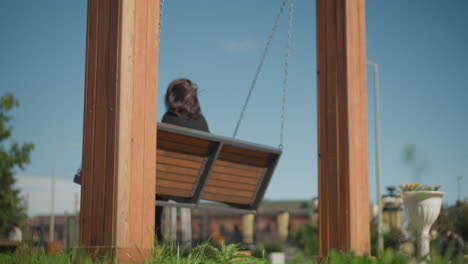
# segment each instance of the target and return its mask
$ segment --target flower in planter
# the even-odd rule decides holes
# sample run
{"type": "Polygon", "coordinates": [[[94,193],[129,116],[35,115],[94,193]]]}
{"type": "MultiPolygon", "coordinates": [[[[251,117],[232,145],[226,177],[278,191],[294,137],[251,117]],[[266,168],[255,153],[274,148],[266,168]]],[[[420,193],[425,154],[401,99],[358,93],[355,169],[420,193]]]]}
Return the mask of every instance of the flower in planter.
{"type": "Polygon", "coordinates": [[[407,184],[399,185],[399,189],[400,188],[402,192],[407,192],[424,191],[436,191],[440,189],[440,185],[431,186],[424,184],[425,185],[420,185],[417,183],[409,183],[411,184],[407,184]]]}

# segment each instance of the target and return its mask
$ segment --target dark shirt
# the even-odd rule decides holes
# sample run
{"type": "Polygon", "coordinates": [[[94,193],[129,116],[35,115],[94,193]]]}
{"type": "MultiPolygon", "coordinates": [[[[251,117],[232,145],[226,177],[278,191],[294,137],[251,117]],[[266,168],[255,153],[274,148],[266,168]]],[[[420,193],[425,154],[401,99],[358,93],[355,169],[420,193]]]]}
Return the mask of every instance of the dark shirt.
{"type": "Polygon", "coordinates": [[[166,112],[162,118],[162,122],[188,128],[199,130],[206,132],[210,132],[206,121],[203,115],[201,114],[196,118],[191,118],[186,114],[182,114],[178,116],[171,112],[166,112]]]}

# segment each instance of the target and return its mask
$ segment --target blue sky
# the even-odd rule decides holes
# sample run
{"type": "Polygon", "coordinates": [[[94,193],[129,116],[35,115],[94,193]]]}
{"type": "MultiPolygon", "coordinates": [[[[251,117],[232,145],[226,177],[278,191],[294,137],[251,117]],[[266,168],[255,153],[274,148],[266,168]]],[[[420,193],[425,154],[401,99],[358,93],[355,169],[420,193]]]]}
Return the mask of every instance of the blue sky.
{"type": "MultiPolygon", "coordinates": [[[[468,2],[463,0],[442,1],[430,0],[368,0],[366,4],[367,54],[368,60],[378,63],[380,75],[382,186],[397,185],[417,180],[403,161],[403,148],[410,143],[416,146],[416,158],[427,167],[419,181],[429,184],[440,184],[447,195],[443,201],[453,203],[457,196],[457,176],[464,176],[460,187],[463,197],[468,198],[468,124],[466,116],[468,112],[468,50],[468,2]]],[[[20,101],[20,107],[15,110],[13,141],[32,142],[36,145],[31,157],[32,163],[23,171],[17,171],[18,187],[30,194],[31,214],[46,213],[49,209],[50,193],[50,179],[53,165],[54,145],[58,145],[57,173],[57,211],[72,210],[75,196],[80,188],[72,183],[72,176],[80,165],[83,116],[86,16],[86,0],[65,1],[59,0],[0,1],[0,93],[13,92],[20,101]]],[[[280,4],[279,0],[198,1],[166,0],[164,5],[159,62],[159,76],[158,121],[164,112],[163,95],[168,83],[175,78],[187,77],[196,82],[201,90],[200,101],[212,132],[220,135],[231,136],[280,4]]],[[[317,145],[315,0],[295,0],[292,50],[290,60],[289,88],[287,97],[284,153],[266,195],[267,199],[309,199],[317,195],[317,145]]],[[[239,139],[275,146],[279,145],[282,78],[287,22],[284,14],[238,134],[239,139]]],[[[375,201],[375,188],[373,71],[368,67],[369,179],[371,201],[375,201]]]]}

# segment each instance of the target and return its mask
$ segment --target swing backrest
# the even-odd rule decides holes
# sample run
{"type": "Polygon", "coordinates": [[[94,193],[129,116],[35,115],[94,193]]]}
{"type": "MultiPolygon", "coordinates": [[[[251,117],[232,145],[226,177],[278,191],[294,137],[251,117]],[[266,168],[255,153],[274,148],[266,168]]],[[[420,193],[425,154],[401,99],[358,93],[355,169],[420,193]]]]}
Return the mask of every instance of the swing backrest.
{"type": "Polygon", "coordinates": [[[239,209],[256,210],[262,200],[277,163],[281,154],[281,150],[274,148],[218,136],[208,133],[163,123],[158,123],[157,140],[157,163],[156,194],[181,203],[198,204],[201,200],[205,200],[224,203],[239,209]]]}

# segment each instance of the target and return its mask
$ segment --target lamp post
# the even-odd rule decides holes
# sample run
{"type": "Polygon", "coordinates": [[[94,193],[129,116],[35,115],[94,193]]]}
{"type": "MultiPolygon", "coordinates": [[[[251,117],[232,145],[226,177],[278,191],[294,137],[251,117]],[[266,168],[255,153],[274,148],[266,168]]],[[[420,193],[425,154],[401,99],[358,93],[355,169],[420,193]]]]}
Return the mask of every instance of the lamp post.
{"type": "Polygon", "coordinates": [[[71,143],[62,145],[58,144],[54,144],[54,154],[53,167],[51,183],[51,202],[50,206],[51,210],[50,216],[49,231],[49,242],[55,241],[54,240],[55,216],[55,187],[56,175],[57,159],[58,151],[59,147],[74,147],[79,146],[78,144],[74,143],[71,143]]]}
{"type": "Polygon", "coordinates": [[[49,242],[55,241],[54,240],[54,231],[55,217],[54,212],[55,208],[55,181],[56,175],[55,177],[56,170],[57,156],[57,152],[58,144],[54,145],[54,156],[53,167],[51,185],[51,202],[50,206],[51,210],[50,216],[49,233],[49,242]]]}
{"type": "Polygon", "coordinates": [[[374,92],[375,114],[375,135],[376,169],[376,178],[378,213],[377,221],[378,241],[378,255],[382,251],[384,247],[382,229],[382,214],[381,187],[381,176],[380,153],[380,119],[379,92],[378,69],[378,65],[374,62],[368,61],[367,64],[373,67],[374,77],[374,92]]]}

